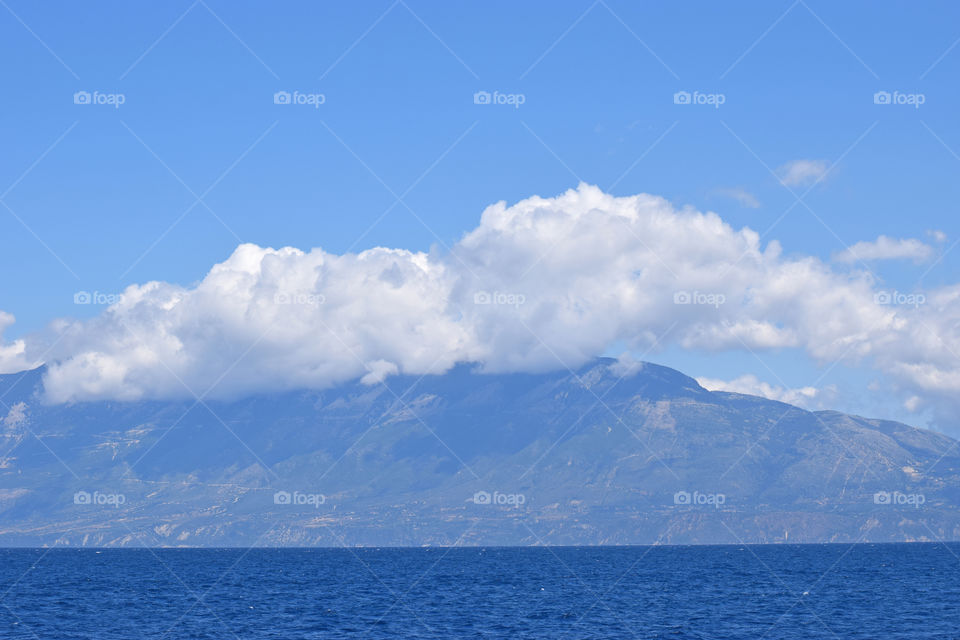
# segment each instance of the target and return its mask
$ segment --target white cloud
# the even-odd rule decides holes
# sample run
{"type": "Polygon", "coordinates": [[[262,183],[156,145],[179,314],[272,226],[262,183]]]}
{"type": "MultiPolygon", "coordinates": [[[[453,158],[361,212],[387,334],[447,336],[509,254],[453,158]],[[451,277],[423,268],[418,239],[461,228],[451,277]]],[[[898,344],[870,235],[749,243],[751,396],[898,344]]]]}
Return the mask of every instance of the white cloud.
{"type": "Polygon", "coordinates": [[[12,405],[6,416],[2,421],[3,425],[8,428],[13,428],[19,426],[26,420],[27,414],[27,405],[23,402],[19,402],[12,405]]]}
{"type": "Polygon", "coordinates": [[[787,186],[806,186],[811,185],[823,179],[827,173],[828,169],[827,163],[821,160],[798,159],[787,163],[778,168],[777,173],[782,183],[787,186]]]}
{"type": "Polygon", "coordinates": [[[406,372],[421,373],[444,370],[463,357],[469,338],[467,326],[455,320],[447,300],[454,278],[443,263],[420,253],[380,248],[339,257],[316,249],[307,253],[291,248],[273,250],[247,244],[240,246],[228,260],[215,266],[198,285],[188,288],[157,282],[127,288],[121,300],[94,320],[69,324],[45,379],[47,394],[54,401],[112,397],[120,399],[212,393],[213,397],[249,391],[325,386],[366,375],[370,381],[396,370],[398,362],[406,372]]]}
{"type": "Polygon", "coordinates": [[[4,342],[3,337],[5,330],[15,323],[15,319],[13,315],[0,310],[0,372],[15,372],[39,366],[41,362],[27,357],[26,353],[27,345],[25,341],[21,339],[10,342],[4,342]]]}
{"type": "Polygon", "coordinates": [[[729,381],[707,378],[697,378],[698,384],[711,391],[720,391],[759,396],[809,409],[820,408],[824,406],[824,395],[833,397],[835,392],[832,388],[820,389],[810,386],[793,389],[770,385],[751,374],[746,374],[729,381]]]}
{"type": "Polygon", "coordinates": [[[777,241],[762,247],[758,234],[749,228],[734,229],[715,214],[677,208],[655,195],[615,197],[587,184],[553,198],[532,197],[510,206],[502,201],[484,210],[480,223],[445,254],[379,248],[340,256],[321,250],[273,249],[244,244],[196,284],[186,287],[156,281],[128,287],[119,302],[91,320],[58,320],[43,332],[0,346],[0,364],[6,371],[22,369],[43,358],[50,364],[44,382],[48,401],[155,398],[209,393],[214,398],[276,389],[319,388],[359,378],[370,384],[396,373],[419,374],[445,371],[460,361],[478,363],[484,372],[541,371],[578,366],[615,345],[641,353],[667,334],[657,348],[676,345],[705,352],[797,348],[824,365],[835,362],[875,369],[905,399],[915,395],[948,417],[960,398],[960,285],[942,286],[912,298],[895,291],[875,300],[879,288],[868,273],[835,269],[814,256],[784,256],[777,241]]]}
{"type": "Polygon", "coordinates": [[[861,261],[908,259],[918,263],[928,260],[933,254],[933,248],[917,239],[910,238],[906,239],[892,238],[882,235],[872,242],[861,241],[834,255],[834,261],[849,263],[861,261]]]}
{"type": "Polygon", "coordinates": [[[361,383],[367,385],[374,385],[383,382],[388,376],[397,374],[399,370],[397,364],[383,360],[377,360],[366,365],[369,372],[360,379],[361,383]]]}
{"type": "Polygon", "coordinates": [[[918,396],[911,396],[905,400],[903,404],[904,408],[911,412],[915,412],[922,408],[923,403],[922,399],[918,396]]]}
{"type": "Polygon", "coordinates": [[[610,371],[616,376],[620,378],[627,378],[637,374],[643,370],[643,361],[635,359],[629,352],[625,352],[618,357],[616,362],[610,367],[610,371]]]}
{"type": "Polygon", "coordinates": [[[760,201],[751,193],[743,188],[736,187],[734,188],[723,188],[713,191],[717,195],[732,199],[738,202],[741,206],[749,208],[760,208],[760,201]]]}

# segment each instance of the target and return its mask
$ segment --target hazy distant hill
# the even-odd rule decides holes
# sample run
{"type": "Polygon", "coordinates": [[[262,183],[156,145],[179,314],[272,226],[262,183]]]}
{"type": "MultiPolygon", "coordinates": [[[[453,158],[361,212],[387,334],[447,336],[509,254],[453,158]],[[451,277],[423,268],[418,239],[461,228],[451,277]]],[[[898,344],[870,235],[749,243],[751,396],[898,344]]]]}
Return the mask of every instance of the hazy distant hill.
{"type": "Polygon", "coordinates": [[[647,363],[625,378],[615,361],[602,359],[573,373],[482,375],[463,365],[443,376],[389,377],[384,385],[351,384],[327,390],[272,394],[230,402],[103,402],[45,407],[39,400],[42,370],[0,377],[0,493],[0,545],[293,545],[608,544],[864,541],[960,539],[960,449],[951,437],[897,423],[830,412],[811,412],[758,397],[708,391],[678,371],[647,363]]]}

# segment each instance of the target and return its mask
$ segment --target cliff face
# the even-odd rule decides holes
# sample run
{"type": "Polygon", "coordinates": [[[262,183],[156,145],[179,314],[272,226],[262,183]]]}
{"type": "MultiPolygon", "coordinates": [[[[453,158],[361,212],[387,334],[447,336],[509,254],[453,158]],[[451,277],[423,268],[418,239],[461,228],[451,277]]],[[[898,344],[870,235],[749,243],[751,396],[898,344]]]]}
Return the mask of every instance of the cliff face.
{"type": "Polygon", "coordinates": [[[479,375],[463,365],[442,376],[388,378],[384,385],[352,384],[326,390],[272,394],[228,402],[189,401],[47,405],[40,400],[41,371],[0,376],[0,516],[0,545],[292,545],[607,544],[960,540],[960,449],[951,437],[897,423],[830,412],[811,412],[763,398],[707,391],[678,371],[647,363],[625,378],[613,361],[600,359],[574,373],[479,375]]]}

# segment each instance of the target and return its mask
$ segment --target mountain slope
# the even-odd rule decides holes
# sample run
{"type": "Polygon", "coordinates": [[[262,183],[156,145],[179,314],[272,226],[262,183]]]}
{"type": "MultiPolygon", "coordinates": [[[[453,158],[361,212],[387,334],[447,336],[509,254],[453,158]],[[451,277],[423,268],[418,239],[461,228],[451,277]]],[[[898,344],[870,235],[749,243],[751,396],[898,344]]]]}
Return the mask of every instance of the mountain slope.
{"type": "Polygon", "coordinates": [[[960,450],[953,439],[931,431],[834,412],[813,412],[757,397],[708,391],[678,371],[647,363],[625,376],[616,361],[601,358],[573,373],[482,375],[463,365],[441,376],[397,376],[372,386],[354,383],[327,390],[272,394],[233,401],[103,402],[48,406],[40,401],[42,370],[0,377],[0,520],[0,545],[238,545],[607,544],[868,541],[960,539],[960,450]]]}

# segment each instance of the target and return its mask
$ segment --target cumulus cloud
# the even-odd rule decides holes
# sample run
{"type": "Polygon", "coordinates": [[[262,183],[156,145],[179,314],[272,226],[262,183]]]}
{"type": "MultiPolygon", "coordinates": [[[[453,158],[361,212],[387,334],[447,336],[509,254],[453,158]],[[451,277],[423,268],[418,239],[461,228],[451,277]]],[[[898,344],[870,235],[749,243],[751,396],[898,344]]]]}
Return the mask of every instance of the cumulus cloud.
{"type": "Polygon", "coordinates": [[[824,406],[825,395],[833,399],[834,393],[833,388],[820,389],[810,386],[791,389],[772,385],[759,379],[751,374],[746,374],[729,381],[707,378],[697,378],[698,384],[711,391],[722,391],[750,395],[755,395],[809,409],[820,408],[824,406]]]}
{"type": "Polygon", "coordinates": [[[821,160],[799,159],[787,163],[778,168],[777,173],[782,183],[787,186],[806,186],[811,185],[823,179],[828,171],[828,167],[827,163],[821,160]]]}
{"type": "Polygon", "coordinates": [[[876,241],[864,241],[856,243],[845,250],[834,255],[834,259],[839,262],[851,263],[861,261],[908,259],[918,263],[928,260],[933,254],[933,248],[919,240],[911,238],[905,239],[891,238],[880,234],[876,241]]]}
{"type": "Polygon", "coordinates": [[[97,398],[133,399],[210,393],[214,397],[254,391],[326,386],[366,375],[373,381],[401,368],[413,374],[448,369],[469,350],[468,327],[455,317],[448,300],[455,278],[444,263],[422,253],[380,248],[339,257],[317,249],[307,252],[289,248],[276,250],[245,244],[192,288],[156,282],[128,287],[117,302],[94,320],[67,324],[44,382],[47,394],[55,402],[97,398]]]}
{"type": "Polygon", "coordinates": [[[587,184],[552,198],[531,197],[512,205],[499,201],[482,212],[481,221],[447,252],[426,253],[380,247],[354,254],[242,245],[193,286],[153,282],[129,286],[117,302],[92,320],[57,320],[46,331],[0,346],[0,365],[9,371],[46,360],[45,388],[48,402],[178,397],[194,394],[221,397],[281,389],[318,388],[360,379],[372,385],[390,375],[440,373],[463,361],[488,372],[556,370],[580,365],[615,345],[635,352],[672,345],[703,351],[801,349],[818,362],[874,368],[903,398],[922,397],[928,405],[955,407],[960,387],[960,284],[922,292],[889,292],[864,271],[839,271],[816,257],[783,254],[777,241],[762,245],[755,230],[732,227],[715,214],[675,207],[663,198],[644,194],[617,198],[587,184]]]}

